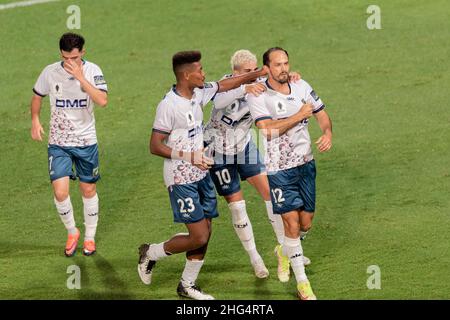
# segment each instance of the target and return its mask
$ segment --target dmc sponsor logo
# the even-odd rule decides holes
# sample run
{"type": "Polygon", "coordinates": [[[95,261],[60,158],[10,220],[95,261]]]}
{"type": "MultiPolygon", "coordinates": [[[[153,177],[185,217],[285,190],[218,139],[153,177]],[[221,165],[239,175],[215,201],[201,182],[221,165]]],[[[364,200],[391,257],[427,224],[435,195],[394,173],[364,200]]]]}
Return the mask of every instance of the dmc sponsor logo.
{"type": "Polygon", "coordinates": [[[87,99],[77,99],[73,100],[67,99],[56,99],[56,107],[63,108],[86,108],[87,106],[87,99]]]}
{"type": "Polygon", "coordinates": [[[203,132],[202,126],[198,126],[189,130],[188,131],[188,138],[191,138],[195,136],[195,135],[203,132]]]}

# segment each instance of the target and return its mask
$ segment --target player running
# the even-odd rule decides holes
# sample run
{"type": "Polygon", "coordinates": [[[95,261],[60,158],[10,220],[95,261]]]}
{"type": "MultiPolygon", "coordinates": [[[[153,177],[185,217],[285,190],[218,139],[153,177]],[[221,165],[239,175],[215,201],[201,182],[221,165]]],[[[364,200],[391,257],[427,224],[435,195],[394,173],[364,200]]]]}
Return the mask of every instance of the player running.
{"type": "MultiPolygon", "coordinates": [[[[239,88],[217,94],[213,100],[213,107],[210,120],[205,127],[205,144],[214,149],[215,154],[214,159],[215,163],[210,170],[211,176],[219,195],[223,196],[227,202],[230,210],[234,229],[244,248],[248,254],[256,276],[261,279],[267,277],[269,273],[256,247],[252,226],[246,210],[246,204],[240,186],[240,180],[249,182],[259,193],[265,203],[268,216],[279,243],[275,249],[278,259],[278,276],[281,282],[289,281],[289,259],[281,253],[281,245],[284,239],[284,229],[281,216],[273,214],[266,171],[258,151],[252,139],[250,130],[253,122],[247,102],[247,95],[251,93],[257,96],[267,89],[262,82],[266,79],[259,79],[257,83],[243,85],[239,88]]],[[[224,76],[224,79],[257,70],[257,57],[248,50],[238,50],[231,58],[231,66],[233,74],[224,76]]],[[[296,73],[291,73],[292,81],[300,80],[300,76],[296,73]]],[[[305,264],[310,264],[309,260],[305,258],[305,264]]]]}
{"type": "Polygon", "coordinates": [[[54,200],[58,213],[68,232],[68,236],[64,253],[68,258],[75,254],[80,235],[80,231],[76,227],[71,200],[69,194],[69,177],[75,180],[77,176],[80,181],[79,185],[84,206],[85,234],[83,248],[83,255],[91,255],[96,252],[95,237],[98,220],[99,202],[96,190],[96,183],[100,177],[99,170],[98,152],[94,112],[94,104],[105,108],[107,101],[107,86],[102,71],[96,64],[82,59],[86,52],[83,48],[85,41],[82,36],[72,33],[66,33],[60,39],[59,44],[62,61],[57,62],[46,67],[40,75],[33,89],[34,94],[31,104],[31,112],[32,122],[31,135],[33,140],[42,141],[44,132],[39,118],[43,97],[49,95],[51,111],[48,145],[48,169],[54,193],[54,200]]]}
{"type": "Polygon", "coordinates": [[[266,153],[265,163],[268,171],[268,176],[274,213],[281,215],[284,225],[285,236],[282,248],[284,254],[288,256],[297,281],[298,296],[302,300],[314,300],[316,299],[304,270],[303,252],[300,240],[300,231],[307,232],[311,227],[315,209],[315,184],[316,170],[311,147],[311,142],[308,130],[308,118],[314,114],[323,133],[316,143],[320,152],[328,151],[331,147],[332,131],[331,121],[324,109],[325,105],[306,81],[289,82],[289,60],[287,50],[277,47],[266,51],[263,56],[263,64],[269,68],[268,78],[265,82],[267,90],[257,97],[249,96],[248,102],[251,113],[258,128],[262,130],[265,137],[266,153]]]}
{"type": "Polygon", "coordinates": [[[208,170],[213,163],[212,159],[205,154],[203,147],[203,107],[219,92],[228,91],[265,74],[265,69],[248,73],[244,75],[215,82],[204,83],[205,75],[200,61],[201,53],[197,51],[177,52],[172,59],[173,69],[177,82],[158,105],[150,142],[150,149],[151,153],[165,158],[164,165],[164,178],[169,195],[175,222],[185,224],[188,233],[175,235],[167,241],[156,244],[142,244],[139,249],[138,273],[143,283],[149,285],[152,278],[152,272],[156,261],[176,253],[186,252],[187,261],[176,292],[181,296],[199,300],[210,300],[215,298],[205,293],[196,285],[196,280],[204,262],[204,258],[211,233],[212,218],[218,217],[216,195],[208,170]]]}

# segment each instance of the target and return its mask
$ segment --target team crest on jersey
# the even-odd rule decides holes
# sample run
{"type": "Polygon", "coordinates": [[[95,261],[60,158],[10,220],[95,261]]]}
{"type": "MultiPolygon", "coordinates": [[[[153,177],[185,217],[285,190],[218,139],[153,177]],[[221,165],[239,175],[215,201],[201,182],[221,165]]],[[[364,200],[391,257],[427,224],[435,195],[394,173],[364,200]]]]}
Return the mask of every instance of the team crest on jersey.
{"type": "Polygon", "coordinates": [[[232,113],[237,111],[239,108],[239,101],[236,100],[230,107],[230,110],[232,113]]]}
{"type": "Polygon", "coordinates": [[[188,111],[186,114],[187,124],[189,126],[194,126],[195,124],[195,119],[193,114],[192,111],[188,111]]]}
{"type": "Polygon", "coordinates": [[[204,88],[206,89],[211,88],[214,86],[210,83],[204,83],[204,88]]]}
{"type": "Polygon", "coordinates": [[[239,107],[240,104],[238,100],[235,100],[230,106],[225,109],[224,110],[224,114],[228,115],[234,113],[238,111],[239,107]]]}
{"type": "Polygon", "coordinates": [[[280,102],[277,102],[275,107],[276,111],[276,114],[279,115],[283,115],[287,113],[287,109],[285,104],[283,102],[279,101],[280,102]]]}
{"type": "Polygon", "coordinates": [[[57,97],[62,97],[63,92],[62,88],[62,84],[60,83],[54,83],[52,90],[53,88],[53,94],[57,97]]]}

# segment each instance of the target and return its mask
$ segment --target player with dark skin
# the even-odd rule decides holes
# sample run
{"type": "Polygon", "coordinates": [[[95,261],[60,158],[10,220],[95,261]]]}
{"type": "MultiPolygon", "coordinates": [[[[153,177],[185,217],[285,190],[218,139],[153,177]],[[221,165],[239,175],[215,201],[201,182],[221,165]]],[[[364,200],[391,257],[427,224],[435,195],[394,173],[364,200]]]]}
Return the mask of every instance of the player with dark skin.
{"type": "MultiPolygon", "coordinates": [[[[169,240],[164,245],[164,250],[173,254],[183,252],[187,252],[188,259],[202,259],[206,251],[209,238],[211,234],[211,219],[204,219],[196,223],[186,224],[189,234],[176,235],[169,240]]],[[[163,142],[168,136],[154,131],[151,136],[150,143],[150,153],[166,158],[178,158],[189,159],[194,165],[203,170],[208,170],[213,163],[212,159],[206,156],[204,150],[195,151],[187,154],[182,151],[174,151],[163,142]]],[[[194,93],[194,89],[203,87],[205,79],[205,74],[201,62],[196,62],[184,65],[176,71],[176,92],[187,99],[191,99],[194,93]]],[[[267,67],[263,67],[262,69],[219,81],[219,88],[218,92],[224,92],[236,88],[245,83],[251,82],[257,78],[267,74],[267,67]]],[[[258,85],[255,92],[261,92],[265,89],[258,85]]]]}

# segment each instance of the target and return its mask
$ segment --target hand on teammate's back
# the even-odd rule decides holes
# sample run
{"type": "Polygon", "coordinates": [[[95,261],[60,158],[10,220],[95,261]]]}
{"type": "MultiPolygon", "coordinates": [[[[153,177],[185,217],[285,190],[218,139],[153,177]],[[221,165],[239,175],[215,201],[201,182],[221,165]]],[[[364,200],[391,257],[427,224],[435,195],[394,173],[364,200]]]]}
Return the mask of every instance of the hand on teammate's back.
{"type": "Polygon", "coordinates": [[[300,80],[301,80],[301,75],[299,73],[295,72],[290,72],[289,75],[289,82],[296,82],[300,80]]]}

